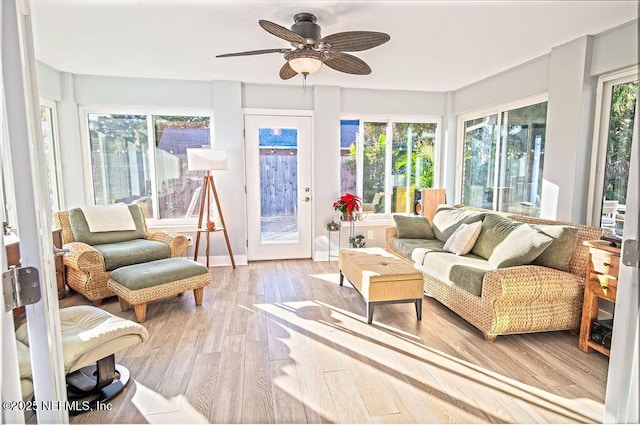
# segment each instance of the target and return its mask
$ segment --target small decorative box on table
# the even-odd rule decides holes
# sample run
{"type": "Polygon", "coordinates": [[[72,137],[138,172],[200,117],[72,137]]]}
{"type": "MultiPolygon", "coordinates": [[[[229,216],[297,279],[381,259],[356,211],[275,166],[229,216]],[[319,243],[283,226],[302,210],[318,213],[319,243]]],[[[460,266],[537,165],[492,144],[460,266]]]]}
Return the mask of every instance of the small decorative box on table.
{"type": "Polygon", "coordinates": [[[421,320],[423,292],[423,276],[421,272],[381,248],[364,248],[362,249],[341,249],[339,256],[340,282],[341,287],[345,276],[363,297],[367,304],[367,323],[372,323],[375,305],[399,303],[415,303],[417,320],[421,320]]]}

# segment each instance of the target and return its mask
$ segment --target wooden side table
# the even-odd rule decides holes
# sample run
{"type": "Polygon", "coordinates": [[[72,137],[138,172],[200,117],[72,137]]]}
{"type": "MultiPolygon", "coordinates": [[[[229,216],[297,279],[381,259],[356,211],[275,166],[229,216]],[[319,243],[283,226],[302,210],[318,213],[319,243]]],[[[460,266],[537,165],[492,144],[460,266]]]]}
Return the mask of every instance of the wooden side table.
{"type": "Polygon", "coordinates": [[[579,346],[582,351],[589,353],[593,349],[605,355],[610,356],[610,350],[592,340],[591,339],[591,327],[598,314],[598,300],[603,299],[615,303],[617,291],[620,256],[620,248],[613,247],[606,241],[598,240],[596,241],[585,241],[584,245],[589,246],[589,259],[587,267],[581,325],[580,329],[579,346]]]}

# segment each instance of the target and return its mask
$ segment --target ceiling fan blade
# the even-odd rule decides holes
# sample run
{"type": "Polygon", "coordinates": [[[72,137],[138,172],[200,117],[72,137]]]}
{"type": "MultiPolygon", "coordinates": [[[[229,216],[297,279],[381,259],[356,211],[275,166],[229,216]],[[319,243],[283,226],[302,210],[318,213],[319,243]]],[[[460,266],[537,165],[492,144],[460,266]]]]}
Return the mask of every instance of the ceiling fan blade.
{"type": "Polygon", "coordinates": [[[362,31],[351,31],[333,34],[322,38],[319,42],[327,43],[331,46],[331,50],[346,51],[352,52],[366,50],[380,45],[390,40],[390,36],[388,34],[380,32],[362,31]]]}
{"type": "Polygon", "coordinates": [[[243,52],[231,53],[218,55],[215,57],[219,58],[239,56],[244,56],[264,54],[271,53],[285,53],[291,50],[287,48],[278,48],[276,49],[268,49],[248,51],[243,52]]]}
{"type": "Polygon", "coordinates": [[[264,20],[259,20],[259,25],[265,30],[273,35],[290,42],[293,42],[305,44],[306,43],[306,39],[298,34],[286,28],[272,22],[264,20]]]}
{"type": "Polygon", "coordinates": [[[333,51],[329,51],[329,57],[323,63],[335,70],[346,73],[360,75],[366,75],[371,73],[371,68],[361,59],[355,56],[345,53],[333,51]]]}
{"type": "Polygon", "coordinates": [[[295,70],[292,69],[288,62],[286,62],[282,67],[279,74],[281,79],[286,80],[290,79],[298,74],[295,70]]]}

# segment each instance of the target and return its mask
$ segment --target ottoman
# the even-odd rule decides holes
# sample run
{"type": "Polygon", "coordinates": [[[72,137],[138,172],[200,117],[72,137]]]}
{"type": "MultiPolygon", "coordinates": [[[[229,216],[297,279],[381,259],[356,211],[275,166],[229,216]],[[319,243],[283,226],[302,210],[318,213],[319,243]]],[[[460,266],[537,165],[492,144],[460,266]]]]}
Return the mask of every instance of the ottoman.
{"type": "Polygon", "coordinates": [[[122,267],[115,270],[111,273],[107,286],[118,296],[122,311],[127,311],[133,304],[137,321],[143,323],[146,319],[146,312],[147,302],[183,293],[189,290],[193,290],[196,305],[201,305],[204,287],[210,283],[210,277],[208,268],[201,264],[182,257],[175,257],[122,267]]]}
{"type": "Polygon", "coordinates": [[[421,316],[423,293],[423,278],[422,273],[410,265],[394,256],[381,248],[370,248],[366,249],[341,249],[339,255],[340,285],[342,286],[345,275],[367,303],[367,323],[372,323],[374,309],[376,305],[408,302],[415,303],[417,320],[421,320],[421,316]]]}

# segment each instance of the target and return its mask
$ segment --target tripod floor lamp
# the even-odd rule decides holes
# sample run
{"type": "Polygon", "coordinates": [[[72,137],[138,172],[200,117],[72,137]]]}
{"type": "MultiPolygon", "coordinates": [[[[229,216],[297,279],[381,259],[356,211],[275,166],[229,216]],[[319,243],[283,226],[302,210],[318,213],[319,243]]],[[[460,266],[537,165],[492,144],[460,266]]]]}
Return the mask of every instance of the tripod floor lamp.
{"type": "Polygon", "coordinates": [[[236,268],[234,259],[215,184],[211,171],[214,170],[227,170],[227,151],[219,149],[187,149],[188,171],[206,171],[203,182],[200,198],[200,205],[195,245],[194,261],[197,261],[201,233],[206,233],[206,266],[209,267],[209,255],[210,233],[222,231],[224,235],[228,252],[233,268],[236,268]],[[219,223],[212,224],[210,210],[212,193],[217,208],[219,223]]]}

